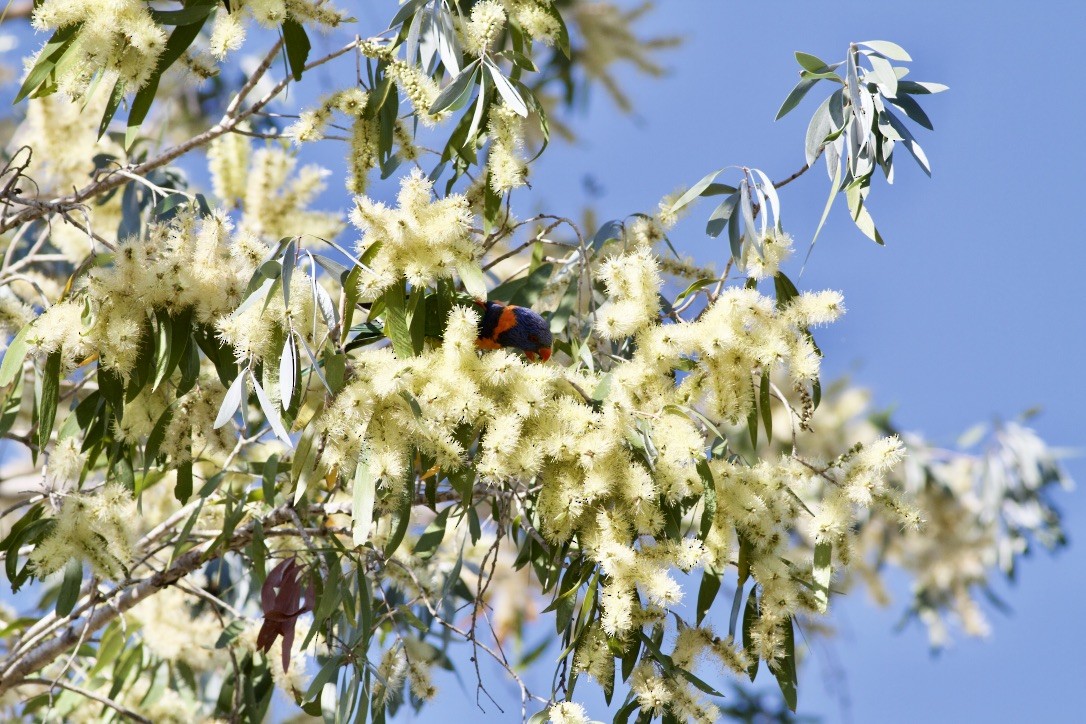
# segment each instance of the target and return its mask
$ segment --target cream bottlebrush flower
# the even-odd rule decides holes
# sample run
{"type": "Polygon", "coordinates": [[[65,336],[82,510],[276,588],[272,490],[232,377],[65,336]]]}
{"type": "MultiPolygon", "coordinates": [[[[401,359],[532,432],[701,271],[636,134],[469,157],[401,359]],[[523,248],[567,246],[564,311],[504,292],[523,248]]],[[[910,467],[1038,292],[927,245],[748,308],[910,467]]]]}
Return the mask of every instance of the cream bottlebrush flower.
{"type": "MultiPolygon", "coordinates": [[[[154,654],[164,660],[184,663],[198,673],[216,669],[226,660],[226,651],[214,646],[223,629],[217,618],[205,607],[199,608],[200,599],[176,587],[169,587],[146,599],[133,608],[129,614],[140,626],[144,645],[154,654]]],[[[199,582],[189,580],[188,586],[200,586],[199,582]]]]}
{"type": "Polygon", "coordinates": [[[111,484],[93,494],[74,493],[67,495],[56,518],[53,530],[36,548],[29,558],[40,575],[47,575],[61,569],[72,559],[88,561],[96,574],[104,578],[117,579],[133,556],[131,533],[131,521],[135,513],[135,504],[128,491],[120,485],[111,484]]]}
{"type": "Polygon", "coordinates": [[[450,112],[446,110],[432,115],[429,110],[433,105],[440,93],[440,88],[435,80],[416,67],[398,59],[392,59],[387,68],[388,76],[394,80],[399,88],[411,103],[418,117],[425,126],[432,127],[449,116],[450,112]]]}
{"type": "Polygon", "coordinates": [[[245,27],[243,21],[244,15],[241,11],[227,12],[219,10],[215,15],[211,35],[208,42],[208,52],[217,60],[223,60],[227,54],[240,48],[244,42],[246,35],[245,27]]]}
{"type": "Polygon", "coordinates": [[[432,184],[419,169],[415,169],[403,179],[397,199],[399,208],[391,209],[364,196],[356,198],[356,207],[351,214],[351,221],[365,234],[357,246],[360,255],[376,243],[382,244],[369,266],[373,273],[363,273],[359,281],[361,300],[376,299],[384,290],[404,276],[414,286],[432,285],[437,279],[450,277],[458,265],[474,262],[480,251],[470,232],[471,217],[466,200],[462,195],[452,194],[442,199],[432,200],[432,184]]]}
{"type": "MultiPolygon", "coordinates": [[[[37,193],[43,196],[67,194],[90,183],[89,173],[94,167],[94,157],[101,153],[124,159],[124,150],[107,134],[98,139],[98,124],[108,99],[108,93],[98,93],[82,102],[72,100],[62,93],[26,100],[26,116],[14,132],[9,152],[25,145],[35,150],[27,173],[37,182],[37,193]]],[[[87,205],[72,217],[78,222],[52,223],[49,241],[73,263],[79,263],[93,251],[95,243],[84,226],[89,223],[90,230],[109,241],[115,240],[117,227],[121,218],[121,194],[116,194],[103,203],[87,205]]]]}
{"type": "Polygon", "coordinates": [[[284,135],[292,138],[298,143],[316,141],[324,137],[325,128],[330,121],[334,110],[339,110],[355,119],[362,118],[368,98],[368,93],[360,88],[353,88],[326,95],[317,107],[301,111],[298,121],[285,128],[284,135]]]}
{"type": "Polygon", "coordinates": [[[219,198],[232,205],[245,196],[251,151],[251,144],[247,137],[239,133],[227,133],[212,141],[209,145],[207,156],[214,191],[219,198]]]}
{"type": "Polygon", "coordinates": [[[62,372],[70,371],[92,352],[85,336],[82,318],[83,308],[81,304],[69,300],[53,305],[35,320],[26,338],[29,349],[38,354],[45,355],[60,351],[62,372]]]}
{"type": "Polygon", "coordinates": [[[762,239],[760,252],[751,243],[744,246],[743,267],[750,277],[759,280],[768,278],[777,274],[781,265],[793,252],[793,241],[791,235],[771,228],[762,239]]]}
{"type": "Polygon", "coordinates": [[[560,28],[558,21],[547,8],[551,6],[551,0],[502,0],[503,4],[511,16],[520,26],[527,35],[548,45],[553,45],[560,28]]]}
{"type": "Polygon", "coordinates": [[[657,261],[650,250],[644,248],[612,257],[599,266],[597,277],[605,284],[610,300],[598,310],[596,326],[598,332],[607,339],[617,340],[636,333],[656,321],[659,310],[659,289],[661,282],[657,261]]]}
{"type": "Polygon", "coordinates": [[[551,724],[599,724],[596,722],[590,721],[583,706],[579,703],[568,701],[557,703],[550,708],[547,713],[551,724]]]}
{"type": "Polygon", "coordinates": [[[81,24],[69,51],[76,58],[82,58],[83,62],[59,65],[57,82],[59,87],[73,97],[83,95],[93,75],[100,71],[114,73],[128,90],[135,90],[143,86],[152,74],[166,42],[166,34],[152,19],[147,5],[139,0],[114,0],[104,3],[93,0],[44,0],[34,10],[32,23],[37,30],[53,30],[81,24]]]}
{"type": "Polygon", "coordinates": [[[67,437],[58,441],[49,454],[47,469],[47,480],[54,489],[62,489],[71,481],[76,480],[82,471],[88,456],[80,451],[81,441],[74,437],[67,437]]]}
{"type": "Polygon", "coordinates": [[[266,238],[275,239],[306,234],[322,238],[333,238],[343,228],[339,214],[327,212],[311,211],[305,208],[325,188],[324,179],[330,172],[316,165],[306,165],[295,174],[297,159],[283,149],[272,146],[254,152],[245,188],[240,228],[266,238]]]}
{"type": "Polygon", "coordinates": [[[487,161],[488,182],[495,192],[502,194],[524,185],[527,168],[526,161],[518,154],[523,145],[523,119],[512,109],[503,103],[490,106],[490,111],[488,131],[491,138],[491,144],[487,161]]]}
{"type": "Polygon", "coordinates": [[[464,49],[473,55],[481,56],[488,52],[494,42],[500,35],[504,27],[506,19],[506,13],[500,2],[496,0],[481,0],[472,7],[470,19],[463,24],[464,49]]]}

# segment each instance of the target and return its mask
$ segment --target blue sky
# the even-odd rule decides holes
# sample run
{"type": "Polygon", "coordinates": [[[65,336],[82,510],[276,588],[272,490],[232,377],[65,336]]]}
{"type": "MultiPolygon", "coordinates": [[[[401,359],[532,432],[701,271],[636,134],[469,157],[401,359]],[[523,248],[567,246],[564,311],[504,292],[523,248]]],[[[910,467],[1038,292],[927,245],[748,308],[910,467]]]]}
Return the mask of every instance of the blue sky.
{"type": "MultiPolygon", "coordinates": [[[[1084,223],[1079,210],[1086,156],[1079,138],[1084,107],[1078,50],[1086,23],[1086,5],[1071,3],[732,3],[687,0],[665,3],[642,24],[651,33],[683,35],[685,46],[664,56],[669,76],[655,81],[625,73],[638,114],[624,117],[600,93],[578,125],[584,141],[576,147],[553,145],[533,173],[533,186],[556,212],[573,216],[587,203],[581,180],[589,175],[605,192],[594,201],[602,220],[653,208],[661,196],[724,165],[758,166],[778,180],[803,165],[803,135],[821,88],[783,121],[772,122],[777,109],[796,79],[795,49],[838,60],[850,41],[887,38],[904,46],[914,57],[912,78],[946,83],[952,90],[924,102],[936,130],[917,134],[934,166],[930,180],[907,157],[899,158],[895,186],[877,182],[869,203],[888,245],[878,248],[851,225],[841,199],[833,210],[799,286],[841,289],[850,312],[819,335],[828,377],[846,374],[873,390],[877,406],[894,406],[897,423],[947,445],[974,422],[1008,419],[1037,404],[1043,412],[1030,423],[1053,445],[1086,449],[1080,414],[1086,399],[1079,371],[1086,352],[1082,271],[1086,266],[1084,223]]],[[[818,644],[800,675],[800,713],[822,715],[828,722],[1075,721],[1081,715],[1080,690],[1086,679],[1086,626],[1080,613],[1086,596],[1086,503],[1081,492],[1059,495],[1072,546],[1053,558],[1041,552],[1023,565],[1017,586],[996,586],[1014,612],[1010,617],[989,610],[994,633],[985,641],[960,638],[937,658],[930,655],[925,631],[917,624],[895,633],[908,593],[907,581],[895,580],[895,605],[876,610],[861,592],[831,602],[841,635],[829,645],[818,644]]],[[[813,234],[829,185],[821,166],[782,191],[784,222],[802,247],[813,234]]],[[[726,249],[700,232],[711,207],[702,204],[673,238],[679,247],[703,258],[725,259],[726,249]]],[[[477,718],[471,674],[462,704],[451,690],[444,700],[471,721],[477,718]]],[[[448,721],[450,708],[420,714],[418,721],[448,721]]],[[[1080,482],[1086,480],[1086,466],[1080,457],[1066,465],[1080,482]]],[[[577,693],[587,695],[594,685],[581,683],[577,693]]]]}
{"type": "MultiPolygon", "coordinates": [[[[803,165],[803,134],[821,88],[785,120],[773,123],[774,112],[797,78],[793,50],[804,50],[831,61],[842,57],[849,40],[890,39],[904,46],[914,57],[912,78],[947,83],[952,90],[924,103],[937,129],[919,135],[935,170],[928,180],[908,158],[900,158],[894,188],[877,181],[869,203],[888,245],[879,248],[851,226],[842,202],[835,207],[799,287],[841,289],[850,312],[819,336],[827,379],[846,374],[873,391],[877,406],[894,406],[897,423],[947,445],[974,422],[1010,418],[1035,405],[1044,411],[1031,423],[1051,444],[1086,449],[1079,413],[1086,401],[1079,370],[1086,355],[1082,269],[1086,267],[1084,223],[1079,210],[1086,156],[1080,137],[1084,108],[1079,51],[1086,15],[1083,3],[934,2],[734,3],[687,0],[664,3],[641,24],[647,34],[681,34],[686,44],[661,56],[670,72],[663,80],[623,74],[638,113],[623,117],[601,93],[576,123],[583,141],[575,147],[554,143],[532,172],[535,192],[553,212],[575,217],[591,202],[603,219],[652,210],[660,197],[724,165],[756,166],[778,180],[803,165]],[[589,200],[582,183],[589,176],[604,194],[589,200]]],[[[828,645],[819,644],[800,673],[800,713],[823,715],[827,721],[863,722],[1077,720],[1079,691],[1086,680],[1086,625],[1080,615],[1086,595],[1086,503],[1081,492],[1059,495],[1072,546],[1053,559],[1042,552],[1021,568],[1018,586],[996,588],[1015,611],[1010,618],[992,611],[993,634],[986,642],[961,639],[937,658],[929,654],[925,632],[917,625],[893,632],[907,598],[907,582],[896,580],[896,605],[876,611],[861,592],[831,602],[840,637],[828,645]]],[[[802,248],[815,228],[829,183],[820,167],[782,191],[784,222],[802,248]]],[[[472,672],[464,668],[464,695],[455,679],[444,679],[438,706],[402,720],[507,720],[511,714],[482,717],[476,707],[472,672]]],[[[702,204],[673,238],[680,249],[723,263],[725,245],[702,236],[701,224],[711,207],[702,204]]],[[[336,172],[324,205],[346,207],[339,184],[342,144],[324,144],[315,155],[336,172]]],[[[357,11],[366,32],[389,14],[366,4],[357,11]]],[[[578,686],[596,716],[606,719],[590,682],[578,686]]],[[[1086,464],[1082,458],[1067,462],[1074,477],[1086,482],[1086,464]]],[[[491,692],[514,693],[497,683],[491,692]]]]}

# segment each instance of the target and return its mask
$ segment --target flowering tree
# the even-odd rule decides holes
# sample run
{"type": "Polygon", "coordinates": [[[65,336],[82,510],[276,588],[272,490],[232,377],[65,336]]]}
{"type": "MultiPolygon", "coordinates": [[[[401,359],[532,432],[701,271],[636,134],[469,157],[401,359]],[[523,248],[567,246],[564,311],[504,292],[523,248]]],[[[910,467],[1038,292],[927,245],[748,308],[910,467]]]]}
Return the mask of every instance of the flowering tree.
{"type": "Polygon", "coordinates": [[[1033,544],[1063,545],[1059,516],[1045,496],[1066,477],[1053,453],[1028,429],[1012,422],[982,433],[961,451],[938,450],[870,411],[865,393],[844,383],[821,385],[815,330],[845,311],[839,292],[799,290],[781,268],[794,251],[777,191],[819,163],[830,178],[825,218],[839,194],[861,233],[883,243],[865,202],[878,173],[892,181],[898,145],[929,170],[912,128],[932,126],[919,101],[945,87],[906,79],[907,52],[890,41],[853,42],[835,64],[799,52],[800,78],[777,117],[794,110],[812,89],[826,90],[810,121],[799,171],[778,183],[756,168],[725,167],[651,209],[587,228],[559,212],[524,216],[532,165],[577,100],[600,85],[624,107],[630,104],[611,71],[620,60],[655,73],[654,52],[672,41],[639,37],[636,12],[585,0],[412,0],[387,6],[388,26],[370,27],[322,0],[184,0],[40,0],[8,14],[52,35],[23,68],[0,183],[0,325],[8,343],[0,369],[0,427],[6,443],[0,547],[9,584],[36,613],[0,612],[0,708],[7,718],[262,721],[276,689],[308,713],[336,721],[375,720],[433,701],[432,667],[466,667],[487,696],[480,658],[494,659],[519,686],[523,719],[586,722],[576,685],[587,677],[602,689],[617,721],[717,720],[723,665],[739,677],[774,676],[790,709],[797,704],[797,626],[816,636],[836,594],[862,583],[879,596],[886,565],[914,578],[913,614],[942,642],[950,619],[972,635],[987,629],[976,599],[1033,544]],[[706,234],[729,239],[722,273],[676,254],[667,230],[688,210],[707,215],[706,234]],[[306,143],[341,143],[350,215],[312,209],[329,171],[297,162],[306,143]],[[561,648],[550,687],[532,687],[520,673],[541,651],[514,657],[506,643],[533,626],[554,626],[561,648]],[[212,193],[190,185],[180,167],[205,155],[212,193]],[[314,68],[336,67],[340,87],[309,89],[314,68]],[[319,30],[342,44],[320,55],[309,38],[319,30]],[[727,628],[706,623],[715,607],[727,628]],[[694,202],[723,197],[710,211],[694,202]]]}

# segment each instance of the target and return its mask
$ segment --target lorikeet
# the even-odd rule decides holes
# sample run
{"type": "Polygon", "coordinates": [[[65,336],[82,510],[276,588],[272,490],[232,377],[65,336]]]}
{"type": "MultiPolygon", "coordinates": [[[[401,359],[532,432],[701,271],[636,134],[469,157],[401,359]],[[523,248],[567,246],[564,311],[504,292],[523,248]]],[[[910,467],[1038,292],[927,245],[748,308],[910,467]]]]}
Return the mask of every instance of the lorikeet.
{"type": "Polygon", "coordinates": [[[547,321],[533,310],[523,307],[493,301],[477,302],[485,309],[479,325],[477,347],[484,349],[498,349],[504,347],[512,347],[522,350],[529,359],[533,361],[538,357],[544,361],[550,360],[553,339],[547,321]]]}

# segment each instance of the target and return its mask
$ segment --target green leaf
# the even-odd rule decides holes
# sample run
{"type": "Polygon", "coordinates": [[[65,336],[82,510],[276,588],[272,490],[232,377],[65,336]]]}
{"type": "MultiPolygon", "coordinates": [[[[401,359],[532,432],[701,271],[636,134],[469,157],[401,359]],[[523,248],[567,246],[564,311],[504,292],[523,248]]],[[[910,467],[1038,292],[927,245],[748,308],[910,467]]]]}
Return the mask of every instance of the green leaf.
{"type": "Polygon", "coordinates": [[[174,491],[174,496],[180,503],[185,504],[192,495],[193,487],[193,466],[191,461],[187,461],[177,465],[176,480],[174,491]]]}
{"type": "Polygon", "coordinates": [[[791,711],[795,713],[797,706],[797,674],[795,656],[793,620],[790,616],[786,624],[782,624],[785,628],[785,640],[783,657],[769,663],[769,668],[776,678],[786,703],[791,711]]]}
{"type": "Polygon", "coordinates": [[[98,131],[98,140],[104,135],[123,99],[125,94],[125,83],[119,79],[115,84],[105,107],[98,131]]]}
{"type": "Polygon", "coordinates": [[[840,99],[837,91],[820,104],[812,116],[806,132],[805,143],[805,155],[808,166],[813,166],[827,137],[835,130],[830,105],[836,99],[840,99]]]}
{"type": "Polygon", "coordinates": [[[799,104],[810,90],[820,80],[816,78],[802,78],[790,92],[783,102],[776,115],[774,120],[779,120],[785,116],[799,104]]]}
{"type": "Polygon", "coordinates": [[[78,32],[82,27],[82,23],[76,23],[57,30],[45,45],[39,54],[35,65],[28,74],[13,101],[15,105],[38,89],[60,62],[71,47],[78,32]]]}
{"type": "Polygon", "coordinates": [[[362,546],[368,541],[372,526],[373,509],[376,496],[376,480],[372,474],[367,455],[364,451],[356,467],[352,485],[352,538],[355,546],[362,546]]]}
{"type": "MultiPolygon", "coordinates": [[[[722,231],[732,218],[735,210],[740,200],[740,193],[732,193],[716,207],[710,216],[706,228],[706,234],[713,238],[719,236],[722,231]]],[[[733,254],[737,253],[733,246],[733,254]]]]}
{"type": "Polygon", "coordinates": [[[558,24],[557,45],[567,59],[571,59],[571,48],[569,32],[562,16],[557,7],[552,3],[543,4],[544,11],[552,17],[558,24]]]}
{"type": "Polygon", "coordinates": [[[215,643],[213,648],[220,649],[225,648],[242,634],[248,626],[248,620],[239,618],[234,620],[229,623],[215,643]]]}
{"type": "Polygon", "coordinates": [[[770,404],[770,385],[769,370],[764,370],[761,377],[759,393],[759,405],[761,412],[762,420],[766,434],[766,440],[767,444],[771,444],[772,440],[772,412],[770,404]]]}
{"type": "Polygon", "coordinates": [[[479,72],[478,68],[479,60],[475,60],[463,69],[439,94],[428,111],[430,115],[435,115],[444,111],[456,111],[466,106],[470,99],[479,72]]]}
{"type": "Polygon", "coordinates": [[[187,25],[206,18],[215,8],[215,3],[201,3],[190,5],[181,9],[168,11],[149,8],[152,20],[157,24],[170,26],[187,25]]]}
{"type": "Polygon", "coordinates": [[[501,301],[517,306],[532,307],[537,303],[551,275],[555,265],[551,263],[545,263],[539,265],[526,276],[506,281],[489,292],[488,298],[501,301]]]}
{"type": "Polygon", "coordinates": [[[838,163],[834,170],[834,175],[830,187],[830,191],[821,216],[804,261],[804,266],[809,259],[819,235],[828,217],[829,212],[837,195],[841,181],[841,167],[838,163]]]}
{"type": "Polygon", "coordinates": [[[707,460],[703,459],[697,463],[697,470],[702,481],[704,489],[703,499],[704,506],[699,533],[699,538],[704,542],[714,523],[717,505],[715,480],[707,460]]]}
{"type": "Polygon", "coordinates": [[[416,543],[412,554],[424,560],[429,559],[434,553],[443,540],[446,531],[448,516],[453,507],[447,507],[438,513],[435,518],[427,527],[416,543]]]}
{"type": "Polygon", "coordinates": [[[751,442],[752,448],[757,449],[758,443],[758,424],[759,414],[757,396],[755,396],[753,402],[750,412],[748,413],[747,422],[748,431],[751,442]]]}
{"type": "Polygon", "coordinates": [[[143,469],[145,475],[158,455],[159,449],[164,439],[166,430],[172,420],[174,413],[174,408],[171,404],[163,412],[158,419],[147,439],[144,452],[144,464],[143,469]]]}
{"type": "Polygon", "coordinates": [[[528,114],[528,108],[521,94],[501,72],[499,68],[490,62],[484,62],[485,66],[493,81],[506,106],[513,110],[519,116],[526,118],[528,114]]]}
{"type": "Polygon", "coordinates": [[[48,355],[43,372],[41,394],[38,417],[38,450],[43,451],[49,442],[56,416],[58,403],[61,372],[61,352],[59,350],[48,355]]]}
{"type": "Polygon", "coordinates": [[[0,387],[9,385],[17,374],[22,372],[24,362],[28,349],[26,338],[33,324],[32,322],[25,325],[15,336],[4,353],[0,368],[0,387]]]}
{"type": "Polygon", "coordinates": [[[797,50],[794,54],[797,61],[805,70],[816,72],[823,72],[830,67],[829,65],[814,55],[806,53],[797,50]]]}
{"type": "Polygon", "coordinates": [[[933,130],[933,125],[930,119],[925,112],[914,99],[903,93],[901,93],[896,97],[887,101],[902,111],[913,121],[930,130],[933,130]]]}
{"type": "Polygon", "coordinates": [[[310,41],[303,26],[292,18],[284,20],[281,27],[286,50],[287,59],[291,70],[292,75],[295,81],[301,80],[305,65],[311,49],[310,41]]]}
{"type": "Polygon", "coordinates": [[[263,467],[262,474],[262,490],[264,498],[264,502],[268,505],[274,505],[276,490],[276,478],[279,468],[279,459],[278,454],[272,454],[266,461],[263,467]]]}
{"type": "Polygon", "coordinates": [[[266,578],[266,562],[267,550],[264,539],[264,534],[263,525],[260,519],[256,518],[253,523],[252,536],[249,547],[249,551],[252,564],[252,570],[255,578],[258,585],[263,585],[266,578]]]}
{"type": "Polygon", "coordinates": [[[6,434],[12,427],[17,419],[21,409],[24,386],[24,380],[20,376],[8,392],[0,409],[0,436],[6,434]]]}
{"type": "Polygon", "coordinates": [[[484,301],[487,299],[487,292],[485,279],[479,263],[474,262],[457,265],[457,271],[465,287],[465,291],[477,300],[484,301]]]}
{"type": "Polygon", "coordinates": [[[278,410],[271,402],[255,375],[250,371],[251,380],[257,397],[258,403],[268,423],[276,437],[289,447],[293,447],[293,443],[283,423],[278,410]]]}
{"type": "Polygon", "coordinates": [[[912,61],[911,56],[899,45],[890,41],[876,40],[870,41],[860,41],[856,44],[865,46],[889,59],[904,62],[908,62],[912,61]]]}
{"type": "Polygon", "coordinates": [[[148,114],[158,88],[162,73],[178,60],[195,40],[207,19],[206,15],[194,22],[176,27],[168,39],[164,49],[157,62],[156,67],[144,86],[135,94],[129,114],[125,138],[125,148],[130,149],[144,120],[148,114]]]}
{"type": "Polygon", "coordinates": [[[886,244],[874,224],[873,219],[864,204],[862,189],[859,181],[855,181],[846,188],[846,198],[854,223],[866,236],[881,245],[886,244]]]}
{"type": "MultiPolygon", "coordinates": [[[[394,528],[384,548],[384,553],[386,557],[390,557],[399,547],[405,536],[409,524],[413,501],[412,495],[408,492],[402,496],[399,509],[396,512],[394,520],[394,528]]],[[[408,466],[410,477],[414,479],[414,473],[410,466],[408,466]]],[[[408,486],[410,491],[414,486],[408,486]]]]}
{"type": "Polygon", "coordinates": [[[817,542],[814,549],[813,577],[815,598],[820,613],[826,613],[828,606],[830,580],[832,575],[832,544],[829,540],[817,542]]]}
{"type": "Polygon", "coordinates": [[[744,649],[753,660],[747,670],[751,683],[755,681],[759,665],[759,659],[754,655],[753,636],[753,629],[760,615],[757,594],[757,586],[753,586],[748,596],[744,610],[742,628],[742,641],[744,649]]]}
{"type": "Polygon", "coordinates": [[[406,316],[406,303],[404,281],[398,281],[388,288],[381,298],[385,304],[384,320],[386,333],[397,356],[402,359],[407,359],[414,356],[414,350],[406,316]]]}
{"type": "Polygon", "coordinates": [[[945,85],[937,83],[899,80],[898,87],[900,93],[925,95],[926,94],[934,94],[946,91],[950,88],[945,85]]]}
{"type": "Polygon", "coordinates": [[[213,424],[214,429],[221,427],[231,420],[243,402],[244,384],[245,372],[241,370],[228,389],[219,408],[216,419],[213,424]]]}
{"type": "Polygon", "coordinates": [[[674,213],[701,195],[703,191],[707,189],[717,176],[725,170],[722,168],[710,173],[702,178],[676,200],[671,206],[670,211],[674,213]]]}
{"type": "Polygon", "coordinates": [[[713,572],[706,570],[703,574],[702,580],[699,588],[697,602],[696,623],[700,626],[705,616],[715,600],[721,586],[721,576],[713,572]]]}
{"type": "Polygon", "coordinates": [[[72,558],[65,567],[63,579],[58,594],[55,613],[59,617],[66,617],[71,613],[78,599],[83,577],[83,562],[81,558],[72,558]]]}

